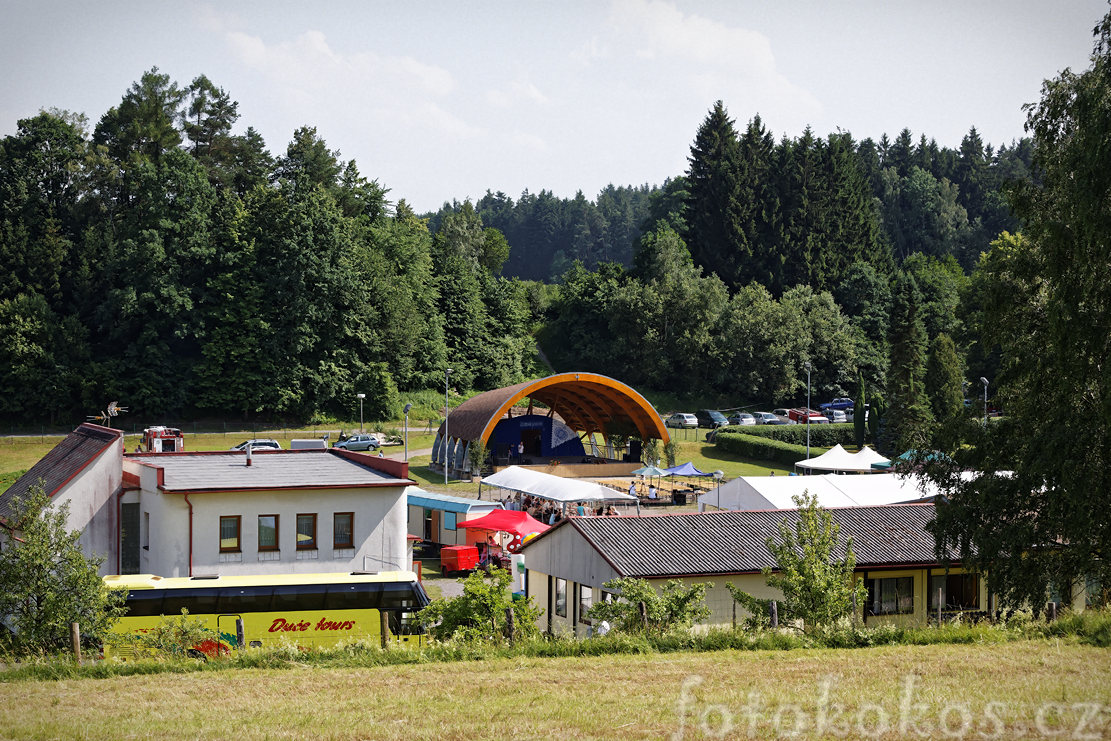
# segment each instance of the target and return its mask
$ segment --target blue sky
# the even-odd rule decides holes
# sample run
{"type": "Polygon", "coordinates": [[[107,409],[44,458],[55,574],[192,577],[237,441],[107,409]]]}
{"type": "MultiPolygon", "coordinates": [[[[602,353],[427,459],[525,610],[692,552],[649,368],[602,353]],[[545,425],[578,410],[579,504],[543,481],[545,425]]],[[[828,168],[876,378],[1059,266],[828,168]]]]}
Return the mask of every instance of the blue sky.
{"type": "Polygon", "coordinates": [[[548,189],[568,198],[580,189],[591,199],[607,184],[657,184],[684,171],[693,135],[714,101],[721,98],[740,126],[757,113],[777,136],[798,136],[808,124],[820,136],[840,128],[859,138],[910,129],[954,148],[972,124],[995,145],[1023,136],[1023,104],[1037,101],[1042,82],[1066,67],[1085,69],[1092,46],[1091,29],[1108,10],[1106,0],[915,2],[806,2],[602,0],[595,2],[187,2],[0,2],[0,136],[14,133],[17,121],[49,106],[86,113],[92,126],[143,72],[156,65],[183,86],[204,73],[240,103],[240,131],[250,124],[263,134],[272,153],[282,153],[298,125],[315,125],[327,144],[418,210],[433,210],[446,200],[480,197],[488,188],[516,198],[522,190],[548,189]]]}

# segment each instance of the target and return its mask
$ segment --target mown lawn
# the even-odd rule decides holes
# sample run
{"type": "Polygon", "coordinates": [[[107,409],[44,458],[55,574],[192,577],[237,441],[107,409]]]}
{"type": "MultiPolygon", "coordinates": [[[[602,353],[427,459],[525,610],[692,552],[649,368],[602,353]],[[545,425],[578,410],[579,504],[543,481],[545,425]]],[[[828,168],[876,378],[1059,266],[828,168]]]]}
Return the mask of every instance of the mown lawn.
{"type": "Polygon", "coordinates": [[[1039,640],[1004,644],[908,646],[845,650],[754,651],[551,659],[526,658],[358,669],[245,670],[0,684],[0,736],[15,738],[129,739],[133,738],[512,739],[565,738],[634,739],[770,738],[796,734],[802,738],[1103,738],[1111,728],[1111,651],[1039,640]]]}

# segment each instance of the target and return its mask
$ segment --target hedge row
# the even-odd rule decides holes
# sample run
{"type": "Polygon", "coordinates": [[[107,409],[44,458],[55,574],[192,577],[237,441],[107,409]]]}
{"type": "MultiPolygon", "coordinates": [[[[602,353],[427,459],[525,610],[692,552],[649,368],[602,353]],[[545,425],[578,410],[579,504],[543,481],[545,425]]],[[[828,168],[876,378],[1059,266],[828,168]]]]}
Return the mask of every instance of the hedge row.
{"type": "MultiPolygon", "coordinates": [[[[805,445],[796,445],[791,443],[764,437],[721,430],[715,437],[715,446],[720,450],[743,457],[776,462],[791,465],[806,458],[807,449],[805,445]]],[[[811,455],[825,451],[816,449],[812,436],[811,455]]]]}
{"type": "MultiPolygon", "coordinates": [[[[764,438],[806,446],[807,425],[803,424],[793,425],[732,426],[720,428],[720,431],[764,438]]],[[[839,424],[813,424],[809,426],[811,446],[832,447],[837,444],[845,445],[855,445],[854,425],[849,422],[839,424]]]]}

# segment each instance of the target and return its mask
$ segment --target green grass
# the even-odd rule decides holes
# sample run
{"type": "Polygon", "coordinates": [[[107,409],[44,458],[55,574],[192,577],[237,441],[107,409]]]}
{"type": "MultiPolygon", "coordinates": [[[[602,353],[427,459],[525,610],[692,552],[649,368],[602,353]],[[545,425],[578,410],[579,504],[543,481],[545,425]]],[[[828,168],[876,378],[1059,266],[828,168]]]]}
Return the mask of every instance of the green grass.
{"type": "MultiPolygon", "coordinates": [[[[5,738],[267,738],[376,739],[553,738],[643,739],[653,738],[776,737],[798,728],[801,737],[936,738],[968,721],[966,737],[1029,738],[1042,727],[1070,738],[1093,703],[1104,708],[1110,700],[1111,652],[1065,642],[1027,641],[1003,644],[906,646],[804,651],[726,651],[667,654],[628,653],[553,659],[516,656],[471,662],[465,649],[456,651],[459,661],[427,664],[320,667],[302,664],[293,650],[271,668],[261,655],[252,669],[234,669],[215,661],[191,673],[157,673],[159,668],[137,664],[134,675],[89,679],[68,676],[62,681],[0,681],[5,738]]],[[[1105,708],[1086,730],[1097,738],[1108,731],[1105,708]]]]}

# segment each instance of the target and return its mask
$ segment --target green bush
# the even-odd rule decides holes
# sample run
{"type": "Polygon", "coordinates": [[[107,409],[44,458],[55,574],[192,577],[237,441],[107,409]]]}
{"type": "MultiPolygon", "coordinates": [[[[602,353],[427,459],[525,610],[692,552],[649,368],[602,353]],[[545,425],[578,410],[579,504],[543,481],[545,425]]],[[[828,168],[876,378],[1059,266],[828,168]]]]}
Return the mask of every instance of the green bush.
{"type": "MultiPolygon", "coordinates": [[[[776,440],[806,446],[807,425],[792,425],[727,426],[719,429],[719,434],[726,432],[776,440]]],[[[823,447],[828,448],[838,444],[845,446],[855,445],[854,428],[852,423],[835,424],[810,425],[810,435],[811,447],[823,447]]]]}
{"type": "MultiPolygon", "coordinates": [[[[777,440],[746,434],[741,434],[730,432],[719,432],[715,437],[715,446],[722,451],[743,457],[792,465],[806,458],[806,447],[777,440]]],[[[811,446],[811,455],[822,452],[811,446]]]]}

